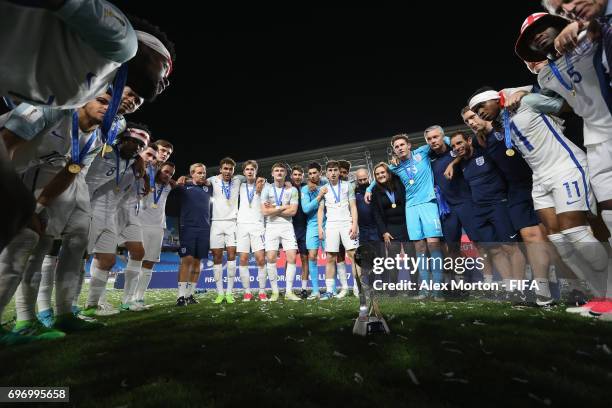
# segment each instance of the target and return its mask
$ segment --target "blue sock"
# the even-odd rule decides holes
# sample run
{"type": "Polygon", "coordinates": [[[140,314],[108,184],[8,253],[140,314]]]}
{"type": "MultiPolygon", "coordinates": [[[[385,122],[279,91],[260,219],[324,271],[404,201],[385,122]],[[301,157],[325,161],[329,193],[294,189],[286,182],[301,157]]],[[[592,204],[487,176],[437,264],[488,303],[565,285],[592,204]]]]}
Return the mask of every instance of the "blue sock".
{"type": "Polygon", "coordinates": [[[318,271],[318,269],[317,260],[309,260],[308,262],[309,268],[309,272],[311,283],[312,289],[312,293],[317,294],[315,293],[319,293],[318,271]]]}
{"type": "MultiPolygon", "coordinates": [[[[433,249],[435,250],[430,250],[430,253],[432,270],[431,272],[434,283],[443,283],[443,275],[442,262],[443,262],[441,250],[437,249],[433,249]]],[[[440,291],[435,291],[433,295],[438,295],[440,291]]]]}
{"type": "MultiPolygon", "coordinates": [[[[424,253],[417,253],[416,256],[418,260],[419,281],[419,285],[424,281],[429,281],[430,279],[429,269],[428,268],[426,254],[424,253]]],[[[428,295],[429,292],[427,290],[423,290],[418,292],[424,295],[428,295]]]]}

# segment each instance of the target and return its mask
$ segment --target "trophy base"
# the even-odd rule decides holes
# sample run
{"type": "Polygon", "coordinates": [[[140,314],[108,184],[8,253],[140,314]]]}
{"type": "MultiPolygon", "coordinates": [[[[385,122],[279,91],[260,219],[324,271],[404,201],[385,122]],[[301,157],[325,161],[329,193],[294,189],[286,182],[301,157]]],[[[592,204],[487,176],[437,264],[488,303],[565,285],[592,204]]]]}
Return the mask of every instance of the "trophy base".
{"type": "Polygon", "coordinates": [[[375,316],[370,316],[367,318],[362,318],[358,317],[355,321],[353,329],[353,334],[356,335],[365,336],[373,334],[389,334],[390,332],[389,328],[386,322],[383,318],[379,318],[375,316]]]}

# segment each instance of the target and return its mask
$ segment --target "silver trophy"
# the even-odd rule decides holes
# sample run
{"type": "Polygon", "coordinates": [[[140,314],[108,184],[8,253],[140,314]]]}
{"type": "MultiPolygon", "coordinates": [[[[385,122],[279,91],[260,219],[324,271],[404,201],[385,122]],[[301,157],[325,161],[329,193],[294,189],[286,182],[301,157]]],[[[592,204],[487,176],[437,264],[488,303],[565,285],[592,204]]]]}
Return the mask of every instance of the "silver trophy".
{"type": "Polygon", "coordinates": [[[358,317],[355,321],[353,329],[353,334],[363,336],[382,333],[389,334],[390,330],[379,308],[378,302],[375,292],[372,287],[373,276],[372,267],[373,261],[376,251],[369,245],[362,245],[357,250],[355,256],[355,283],[358,287],[360,304],[358,317]]]}

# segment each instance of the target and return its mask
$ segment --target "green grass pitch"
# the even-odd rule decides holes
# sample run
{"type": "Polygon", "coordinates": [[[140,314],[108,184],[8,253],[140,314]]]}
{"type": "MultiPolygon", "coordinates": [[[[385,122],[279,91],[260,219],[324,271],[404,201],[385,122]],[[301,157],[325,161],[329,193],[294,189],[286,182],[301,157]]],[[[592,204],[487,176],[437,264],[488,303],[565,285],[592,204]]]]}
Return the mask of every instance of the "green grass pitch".
{"type": "MultiPolygon", "coordinates": [[[[255,407],[326,406],[397,406],[430,407],[472,406],[555,407],[612,407],[612,324],[569,315],[560,307],[542,310],[480,300],[465,302],[421,302],[400,298],[383,298],[380,303],[393,333],[363,338],[351,335],[359,304],[354,296],[343,300],[264,303],[258,302],[212,305],[212,294],[200,296],[200,304],[181,308],[174,307],[175,290],[150,290],[146,301],[156,305],[146,312],[128,312],[102,319],[109,326],[98,331],[70,335],[62,339],[0,349],[0,386],[69,386],[72,407],[192,407],[251,406],[255,407]]],[[[113,304],[118,304],[120,291],[109,290],[108,297],[113,304]]],[[[3,318],[13,316],[10,308],[3,318]]]]}

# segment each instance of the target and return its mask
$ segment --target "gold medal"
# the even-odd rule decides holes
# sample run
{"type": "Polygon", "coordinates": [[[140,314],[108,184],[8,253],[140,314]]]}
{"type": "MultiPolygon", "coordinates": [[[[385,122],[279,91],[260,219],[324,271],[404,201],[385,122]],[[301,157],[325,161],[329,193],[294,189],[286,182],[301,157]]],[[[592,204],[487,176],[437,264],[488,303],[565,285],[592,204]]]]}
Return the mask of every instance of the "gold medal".
{"type": "Polygon", "coordinates": [[[394,203],[392,203],[391,207],[394,208],[396,208],[398,206],[394,203]]]}
{"type": "Polygon", "coordinates": [[[155,209],[159,207],[158,206],[156,203],[153,203],[151,206],[151,208],[155,209]]]}
{"type": "Polygon", "coordinates": [[[414,180],[412,179],[410,180],[409,181],[410,186],[411,185],[414,184],[414,180]]]}
{"type": "Polygon", "coordinates": [[[104,154],[112,152],[113,150],[112,146],[105,144],[103,148],[103,150],[104,154]]]}
{"type": "Polygon", "coordinates": [[[510,148],[506,150],[506,155],[510,157],[514,156],[515,154],[515,153],[514,149],[510,148]]]}
{"type": "Polygon", "coordinates": [[[77,174],[81,171],[81,167],[77,164],[76,164],[73,163],[68,166],[68,171],[73,174],[77,174]]]}

